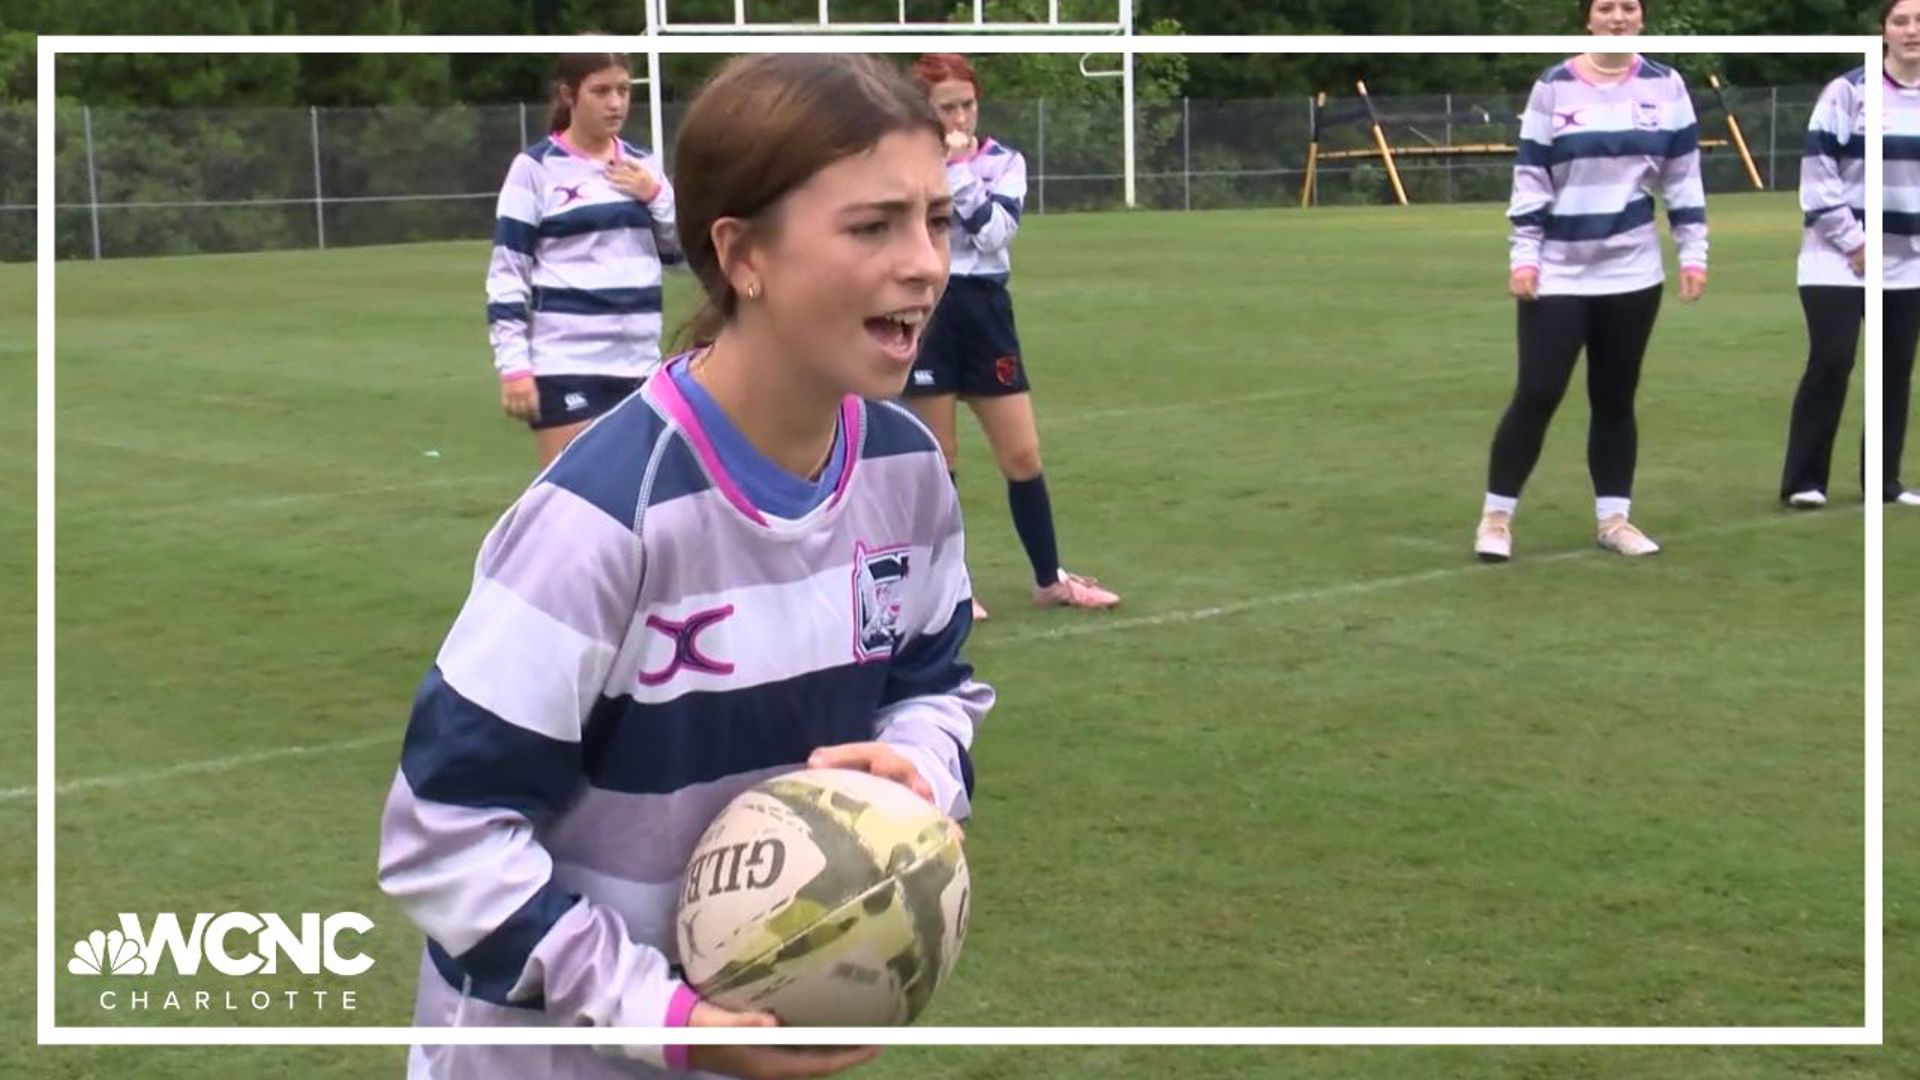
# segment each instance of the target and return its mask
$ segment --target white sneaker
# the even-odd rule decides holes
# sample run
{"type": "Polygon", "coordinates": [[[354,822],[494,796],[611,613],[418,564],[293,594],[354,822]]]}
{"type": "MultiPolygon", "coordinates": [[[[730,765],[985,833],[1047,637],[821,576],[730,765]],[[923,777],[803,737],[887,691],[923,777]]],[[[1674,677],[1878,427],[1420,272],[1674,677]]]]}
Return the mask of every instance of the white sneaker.
{"type": "Polygon", "coordinates": [[[1908,489],[1903,491],[1892,501],[1900,505],[1915,506],[1920,506],[1920,491],[1908,489]]]}
{"type": "Polygon", "coordinates": [[[1480,560],[1488,562],[1503,562],[1510,559],[1512,553],[1511,514],[1499,511],[1492,511],[1483,514],[1476,531],[1474,549],[1475,554],[1480,560]]]}
{"type": "Polygon", "coordinates": [[[1624,514],[1614,514],[1598,523],[1597,542],[1601,548],[1629,557],[1635,557],[1656,554],[1660,549],[1659,545],[1633,525],[1624,514]]]}
{"type": "Polygon", "coordinates": [[[1793,493],[1787,500],[1789,506],[1798,509],[1817,509],[1825,506],[1827,502],[1827,496],[1822,491],[1810,489],[1805,491],[1793,493]]]}

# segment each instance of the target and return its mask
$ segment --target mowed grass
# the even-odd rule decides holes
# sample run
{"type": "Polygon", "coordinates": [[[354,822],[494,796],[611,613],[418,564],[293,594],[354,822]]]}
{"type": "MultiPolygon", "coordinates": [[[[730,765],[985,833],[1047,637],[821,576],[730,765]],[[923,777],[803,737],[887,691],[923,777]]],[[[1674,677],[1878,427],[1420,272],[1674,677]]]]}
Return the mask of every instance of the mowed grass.
{"type": "MultiPolygon", "coordinates": [[[[1664,311],[1643,379],[1637,515],[1668,551],[1633,564],[1593,550],[1579,391],[1570,396],[1520,513],[1516,563],[1482,568],[1466,556],[1492,428],[1510,388],[1513,347],[1499,207],[1031,217],[1018,247],[1015,290],[1066,562],[1127,596],[1118,613],[1034,612],[992,463],[969,430],[961,476],[976,587],[995,617],[976,632],[971,657],[1003,696],[976,748],[982,790],[969,844],[977,890],[972,939],[930,1023],[997,1025],[1856,1025],[1862,1020],[1862,522],[1850,480],[1826,513],[1789,516],[1772,501],[1786,413],[1805,347],[1791,280],[1799,219],[1790,197],[1715,200],[1713,285],[1705,302],[1664,311]]],[[[375,969],[356,980],[147,978],[149,990],[355,989],[356,1011],[102,1012],[98,980],[56,975],[60,1023],[406,1023],[420,938],[372,884],[377,821],[412,690],[464,595],[479,538],[531,474],[531,438],[499,417],[479,313],[484,244],[61,265],[59,272],[59,778],[59,889],[58,948],[130,911],[366,911],[375,969]]],[[[1014,1051],[894,1050],[869,1076],[1703,1076],[1898,1075],[1872,1051],[1628,1050],[1014,1051]]],[[[394,1074],[394,1049],[51,1050],[0,1065],[6,1075],[394,1074]]],[[[7,1004],[30,1013],[30,908],[23,882],[4,918],[7,1004]]],[[[1888,907],[1890,976],[1913,950],[1896,841],[1888,907]]],[[[31,422],[9,414],[6,493],[30,491],[31,422]]],[[[1890,753],[1911,752],[1912,685],[1889,679],[1890,753]]],[[[0,807],[25,877],[32,800],[10,794],[0,807]]],[[[11,266],[1,300],[25,332],[30,277],[11,266]]],[[[27,617],[9,605],[5,648],[28,657],[27,617]]],[[[25,515],[5,567],[25,585],[25,515]]],[[[24,402],[31,380],[9,368],[5,387],[24,402]]],[[[688,311],[686,280],[675,280],[668,311],[688,311]]],[[[21,753],[0,783],[32,783],[21,753]]],[[[1850,425],[1836,472],[1856,468],[1850,425]]]]}

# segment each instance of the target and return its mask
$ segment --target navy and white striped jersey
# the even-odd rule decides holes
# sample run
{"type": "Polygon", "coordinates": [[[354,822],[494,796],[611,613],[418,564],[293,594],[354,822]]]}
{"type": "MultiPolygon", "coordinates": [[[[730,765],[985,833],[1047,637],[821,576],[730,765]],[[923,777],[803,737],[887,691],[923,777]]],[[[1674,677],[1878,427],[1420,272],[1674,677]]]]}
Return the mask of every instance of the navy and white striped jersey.
{"type": "MultiPolygon", "coordinates": [[[[787,497],[770,497],[770,469],[675,361],[579,436],[492,528],[479,554],[471,592],[417,697],[382,822],[380,884],[428,935],[414,1018],[417,1025],[654,1025],[683,1023],[693,997],[672,972],[676,894],[693,844],[722,805],[753,782],[798,767],[821,745],[881,739],[914,763],[947,813],[968,816],[973,733],[995,698],[960,657],[972,612],[958,503],[934,438],[899,405],[845,400],[837,446],[811,497],[805,481],[781,473],[787,497]]],[[[415,1047],[413,1076],[534,1076],[572,1080],[652,1075],[648,1068],[579,1047],[415,1047]]]]}
{"type": "Polygon", "coordinates": [[[1865,150],[1866,132],[1864,68],[1857,68],[1826,85],[1811,114],[1800,170],[1800,202],[1804,217],[1804,233],[1798,261],[1797,280],[1799,285],[1860,286],[1865,279],[1854,271],[1847,256],[1865,246],[1865,150]]]}
{"type": "Polygon", "coordinates": [[[992,138],[982,137],[972,157],[947,164],[947,175],[954,206],[954,221],[950,236],[951,274],[1007,280],[1010,274],[1010,244],[1019,227],[1027,190],[1026,165],[1022,154],[992,138]]]}
{"type": "Polygon", "coordinates": [[[1920,88],[1902,86],[1883,74],[1885,85],[1883,104],[1883,200],[1884,286],[1889,289],[1920,289],[1920,88]]]}
{"type": "Polygon", "coordinates": [[[1538,267],[1540,294],[1596,295],[1636,291],[1664,281],[1655,217],[1654,192],[1663,199],[1682,267],[1706,268],[1708,247],[1705,200],[1700,171],[1698,122],[1684,82],[1673,68],[1636,56],[1630,74],[1618,84],[1600,85],[1585,80],[1571,60],[1551,67],[1534,85],[1523,119],[1509,212],[1511,268],[1538,267]]]}
{"type": "Polygon", "coordinates": [[[487,276],[487,318],[496,367],[504,379],[525,374],[645,377],[660,361],[662,267],[683,260],[676,228],[674,193],[658,158],[631,144],[616,139],[617,152],[647,168],[661,182],[656,196],[645,204],[614,188],[605,175],[605,165],[570,148],[562,134],[556,133],[515,156],[498,199],[494,245],[487,276]]]}

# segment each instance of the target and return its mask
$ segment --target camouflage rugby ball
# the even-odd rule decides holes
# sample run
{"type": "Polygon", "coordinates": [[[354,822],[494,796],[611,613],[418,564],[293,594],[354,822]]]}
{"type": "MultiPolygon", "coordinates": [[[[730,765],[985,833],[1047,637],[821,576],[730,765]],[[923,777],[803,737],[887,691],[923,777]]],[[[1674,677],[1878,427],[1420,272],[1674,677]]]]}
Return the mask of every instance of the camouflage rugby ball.
{"type": "Polygon", "coordinates": [[[704,999],[729,1008],[768,1010],[790,1025],[870,1026],[907,1024],[919,1016],[953,967],[966,933],[970,879],[957,831],[944,816],[904,786],[863,772],[822,768],[789,773],[760,783],[728,803],[696,845],[684,878],[676,924],[679,959],[687,980],[704,999]]]}

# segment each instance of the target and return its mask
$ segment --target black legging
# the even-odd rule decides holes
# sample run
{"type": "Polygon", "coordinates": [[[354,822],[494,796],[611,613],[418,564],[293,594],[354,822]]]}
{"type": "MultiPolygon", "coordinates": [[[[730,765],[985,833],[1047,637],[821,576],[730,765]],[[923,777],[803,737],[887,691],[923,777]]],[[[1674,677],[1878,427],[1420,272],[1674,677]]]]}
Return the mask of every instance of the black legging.
{"type": "MultiPolygon", "coordinates": [[[[1864,313],[1864,288],[1849,286],[1802,286],[1799,290],[1809,338],[1808,362],[1794,399],[1780,498],[1807,491],[1827,492],[1831,457],[1843,411],[1864,313]]],[[[1883,498],[1896,498],[1903,489],[1900,477],[1916,344],[1920,339],[1920,288],[1884,291],[1883,388],[1883,498]]]]}
{"type": "Polygon", "coordinates": [[[1883,463],[1884,499],[1896,498],[1903,490],[1899,477],[1908,418],[1916,345],[1920,343],[1920,289],[1889,289],[1883,292],[1884,313],[1883,324],[1883,428],[1884,444],[1883,463]]]}
{"type": "Polygon", "coordinates": [[[1662,287],[1657,285],[1636,292],[1593,296],[1549,296],[1518,303],[1518,374],[1515,394],[1498,427],[1493,440],[1487,490],[1494,495],[1517,498],[1538,459],[1550,420],[1564,396],[1583,346],[1588,355],[1587,386],[1591,412],[1588,443],[1588,462],[1596,496],[1629,498],[1638,454],[1634,399],[1644,355],[1661,301],[1662,287]]]}
{"type": "Polygon", "coordinates": [[[1808,286],[1798,288],[1809,340],[1807,365],[1793,401],[1786,456],[1779,494],[1782,499],[1803,491],[1827,491],[1832,453],[1842,417],[1864,313],[1864,288],[1855,286],[1808,286]]]}

